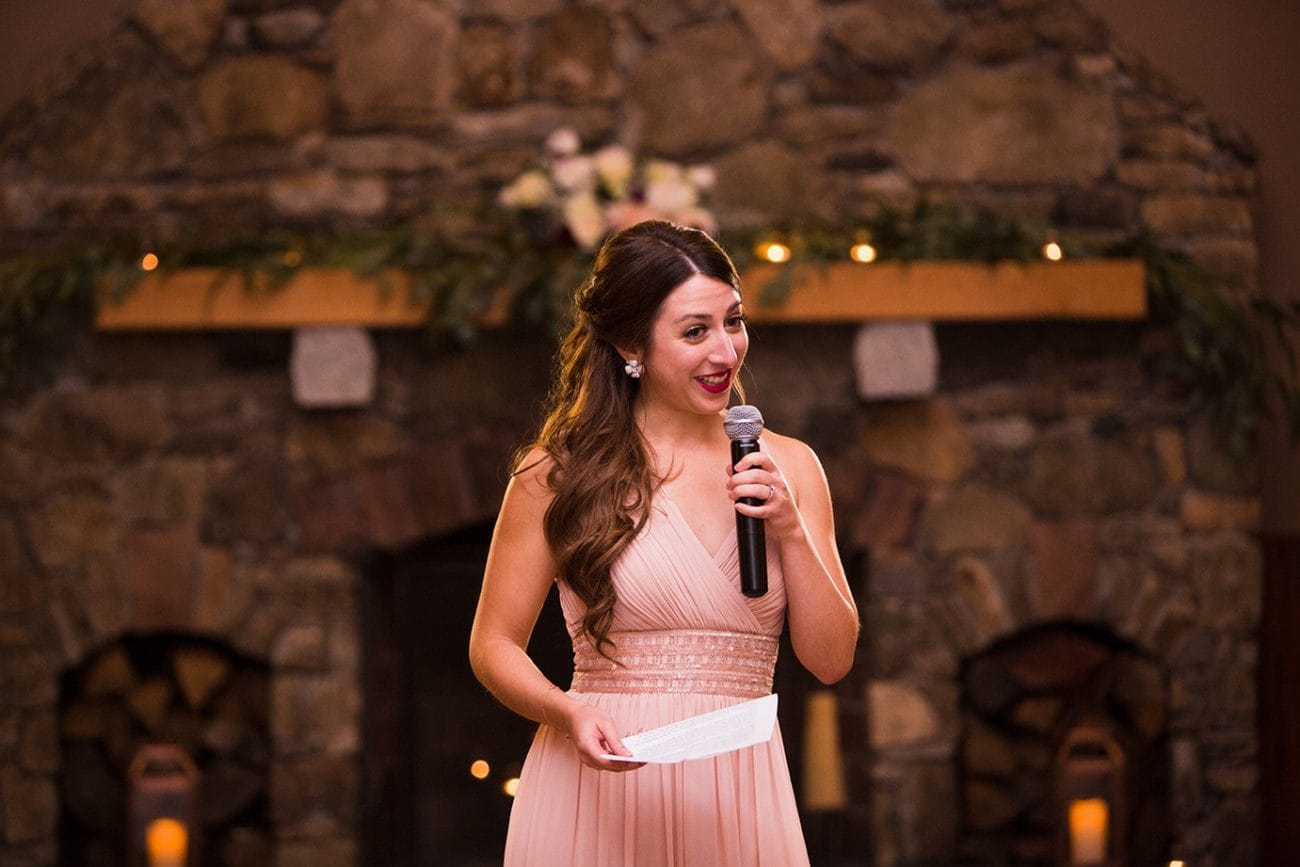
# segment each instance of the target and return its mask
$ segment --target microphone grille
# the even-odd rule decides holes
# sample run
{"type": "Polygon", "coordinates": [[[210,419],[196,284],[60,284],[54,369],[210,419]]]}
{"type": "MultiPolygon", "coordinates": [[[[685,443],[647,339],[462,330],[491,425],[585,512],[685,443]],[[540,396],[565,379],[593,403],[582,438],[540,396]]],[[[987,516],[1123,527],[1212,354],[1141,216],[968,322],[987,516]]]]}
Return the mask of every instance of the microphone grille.
{"type": "Polygon", "coordinates": [[[723,423],[724,429],[729,439],[733,440],[744,439],[757,439],[762,433],[764,426],[762,414],[756,407],[749,405],[737,405],[727,411],[723,423]]]}

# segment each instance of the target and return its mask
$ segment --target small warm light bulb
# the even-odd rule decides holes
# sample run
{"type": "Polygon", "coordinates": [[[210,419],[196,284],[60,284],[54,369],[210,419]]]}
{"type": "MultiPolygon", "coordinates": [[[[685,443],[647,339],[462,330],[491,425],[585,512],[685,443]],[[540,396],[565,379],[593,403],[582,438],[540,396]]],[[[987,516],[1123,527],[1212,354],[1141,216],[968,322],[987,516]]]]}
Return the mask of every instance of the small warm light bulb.
{"type": "Polygon", "coordinates": [[[768,261],[774,263],[780,263],[788,261],[791,257],[791,251],[788,246],[779,242],[766,242],[759,245],[757,251],[759,256],[768,261]]]}
{"type": "Polygon", "coordinates": [[[1185,862],[1182,860],[1173,860],[1169,862],[1169,867],[1185,867],[1185,862]]]}
{"type": "Polygon", "coordinates": [[[148,252],[141,257],[140,264],[140,268],[147,272],[155,270],[159,264],[159,258],[154,252],[148,252]]]}
{"type": "Polygon", "coordinates": [[[515,795],[520,781],[518,777],[511,777],[503,783],[502,790],[507,796],[514,797],[515,795]]]}
{"type": "Polygon", "coordinates": [[[1049,241],[1043,245],[1042,251],[1044,258],[1050,261],[1060,261],[1064,256],[1063,250],[1059,243],[1055,241],[1049,241]]]}
{"type": "Polygon", "coordinates": [[[473,761],[470,767],[470,774],[475,778],[481,780],[486,779],[490,773],[490,765],[486,760],[480,759],[473,761]]]}
{"type": "Polygon", "coordinates": [[[861,263],[869,263],[875,261],[878,255],[875,247],[869,243],[865,242],[860,242],[851,246],[850,251],[850,257],[855,261],[861,263]]]}

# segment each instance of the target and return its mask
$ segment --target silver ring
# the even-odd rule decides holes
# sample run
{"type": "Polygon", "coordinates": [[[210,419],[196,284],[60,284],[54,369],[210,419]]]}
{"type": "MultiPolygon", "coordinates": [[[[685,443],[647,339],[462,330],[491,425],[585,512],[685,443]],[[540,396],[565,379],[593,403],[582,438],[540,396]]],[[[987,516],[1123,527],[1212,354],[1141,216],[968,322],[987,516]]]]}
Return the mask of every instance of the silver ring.
{"type": "Polygon", "coordinates": [[[774,485],[770,484],[768,486],[769,490],[769,494],[766,500],[772,499],[775,495],[775,489],[774,485]]]}

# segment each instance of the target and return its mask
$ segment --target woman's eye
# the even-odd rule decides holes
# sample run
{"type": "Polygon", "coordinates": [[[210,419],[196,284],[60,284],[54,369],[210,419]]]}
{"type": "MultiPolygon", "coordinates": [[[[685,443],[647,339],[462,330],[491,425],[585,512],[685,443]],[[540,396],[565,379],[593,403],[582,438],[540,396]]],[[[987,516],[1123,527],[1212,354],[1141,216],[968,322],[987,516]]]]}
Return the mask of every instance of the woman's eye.
{"type": "Polygon", "coordinates": [[[703,336],[705,332],[704,326],[694,326],[684,331],[684,337],[691,339],[696,339],[703,336]]]}
{"type": "Polygon", "coordinates": [[[744,325],[748,319],[742,314],[737,314],[727,319],[726,323],[729,328],[738,328],[744,325]]]}

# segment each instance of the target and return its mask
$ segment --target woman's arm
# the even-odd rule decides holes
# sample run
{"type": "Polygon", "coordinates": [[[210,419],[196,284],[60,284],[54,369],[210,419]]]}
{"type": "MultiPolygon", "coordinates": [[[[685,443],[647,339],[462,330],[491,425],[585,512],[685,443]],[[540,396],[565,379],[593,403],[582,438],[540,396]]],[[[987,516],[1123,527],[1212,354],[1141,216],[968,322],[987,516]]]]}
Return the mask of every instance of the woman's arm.
{"type": "Polygon", "coordinates": [[[836,544],[829,486],[819,460],[808,445],[788,437],[765,434],[767,450],[748,455],[739,464],[729,483],[731,498],[756,497],[765,500],[759,507],[736,503],[738,512],[765,519],[767,532],[777,540],[787,596],[787,616],[793,648],[801,663],[823,683],[833,683],[845,676],[852,665],[859,629],[858,614],[836,544]]]}
{"type": "Polygon", "coordinates": [[[535,453],[524,462],[524,469],[513,477],[507,489],[493,535],[469,646],[470,664],[477,678],[504,705],[524,717],[550,725],[572,739],[584,763],[603,770],[629,771],[641,765],[598,758],[601,753],[631,755],[622,745],[615,722],[601,710],[568,695],[541,673],[525,650],[556,573],[555,562],[543,533],[543,520],[551,495],[545,483],[547,462],[535,453]]]}

